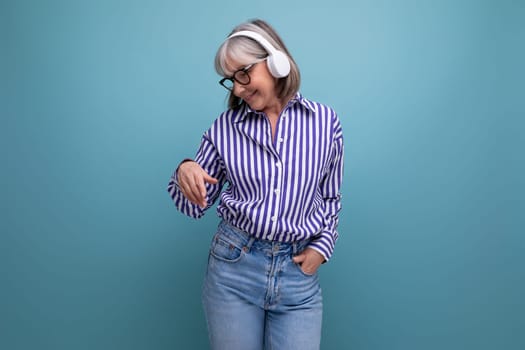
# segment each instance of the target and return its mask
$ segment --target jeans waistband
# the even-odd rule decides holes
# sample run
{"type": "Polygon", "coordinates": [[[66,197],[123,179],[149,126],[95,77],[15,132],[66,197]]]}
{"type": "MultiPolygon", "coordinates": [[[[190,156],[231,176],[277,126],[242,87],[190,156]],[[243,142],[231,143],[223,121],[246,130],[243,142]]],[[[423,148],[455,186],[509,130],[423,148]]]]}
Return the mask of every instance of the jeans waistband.
{"type": "Polygon", "coordinates": [[[224,220],[219,223],[219,232],[221,231],[225,233],[233,233],[245,249],[249,249],[253,248],[273,252],[273,254],[284,253],[291,253],[295,255],[304,250],[311,240],[309,239],[292,242],[282,242],[265,240],[257,238],[251,234],[244,231],[232,225],[224,220]]]}

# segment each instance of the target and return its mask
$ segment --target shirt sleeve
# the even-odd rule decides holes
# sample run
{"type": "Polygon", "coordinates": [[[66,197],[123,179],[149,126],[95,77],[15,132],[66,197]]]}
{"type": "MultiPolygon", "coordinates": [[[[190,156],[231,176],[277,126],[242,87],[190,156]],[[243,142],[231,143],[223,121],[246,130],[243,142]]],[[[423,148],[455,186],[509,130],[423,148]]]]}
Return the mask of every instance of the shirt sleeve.
{"type": "Polygon", "coordinates": [[[225,181],[225,173],[223,163],[207,133],[204,133],[201,144],[194,159],[210,176],[218,179],[217,184],[212,184],[206,183],[207,199],[208,205],[204,208],[190,202],[182,193],[180,189],[177,177],[178,166],[169,180],[167,190],[177,209],[187,216],[194,218],[201,218],[204,214],[215,202],[219,196],[225,181]]]}
{"type": "Polygon", "coordinates": [[[339,213],[341,209],[341,195],[340,191],[342,183],[344,166],[344,146],[342,130],[337,116],[334,125],[334,138],[330,164],[326,175],[321,183],[321,191],[323,199],[324,209],[324,226],[322,232],[312,240],[309,246],[317,251],[328,261],[332,256],[335,244],[338,238],[338,233],[337,228],[339,221],[339,213]]]}

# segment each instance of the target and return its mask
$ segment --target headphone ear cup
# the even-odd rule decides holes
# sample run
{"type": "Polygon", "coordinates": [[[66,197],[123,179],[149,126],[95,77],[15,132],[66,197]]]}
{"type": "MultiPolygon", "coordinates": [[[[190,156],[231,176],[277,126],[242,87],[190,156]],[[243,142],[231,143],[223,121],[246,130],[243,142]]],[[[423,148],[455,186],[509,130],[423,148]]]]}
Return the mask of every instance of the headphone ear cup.
{"type": "Polygon", "coordinates": [[[288,76],[290,69],[290,63],[288,57],[281,51],[274,51],[267,59],[267,65],[270,72],[275,78],[282,78],[288,76]]]}

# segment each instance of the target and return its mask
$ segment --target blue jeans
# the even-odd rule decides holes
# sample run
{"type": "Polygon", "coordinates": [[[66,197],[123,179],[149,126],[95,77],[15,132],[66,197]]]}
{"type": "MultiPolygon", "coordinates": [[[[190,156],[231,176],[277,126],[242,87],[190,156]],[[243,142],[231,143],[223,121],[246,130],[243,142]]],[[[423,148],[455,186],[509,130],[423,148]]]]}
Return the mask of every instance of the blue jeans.
{"type": "Polygon", "coordinates": [[[322,296],[318,276],[305,274],[298,265],[292,261],[292,257],[302,251],[309,241],[283,243],[259,240],[223,221],[219,225],[211,246],[207,271],[203,289],[203,302],[212,350],[312,350],[320,348],[322,316],[322,296]]]}

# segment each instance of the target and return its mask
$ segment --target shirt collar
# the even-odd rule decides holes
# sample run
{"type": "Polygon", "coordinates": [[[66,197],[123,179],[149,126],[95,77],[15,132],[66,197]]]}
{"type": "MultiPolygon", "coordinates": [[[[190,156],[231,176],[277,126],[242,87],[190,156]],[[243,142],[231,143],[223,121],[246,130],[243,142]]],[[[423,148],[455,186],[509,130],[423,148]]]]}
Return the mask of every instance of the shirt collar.
{"type": "MultiPolygon", "coordinates": [[[[253,110],[247,103],[243,102],[239,108],[238,112],[234,118],[233,122],[240,122],[244,120],[247,116],[251,114],[256,115],[260,115],[263,113],[253,110]]],[[[295,96],[289,101],[285,109],[289,108],[296,103],[300,103],[304,107],[308,109],[313,112],[315,112],[314,106],[311,103],[311,102],[304,98],[301,93],[297,92],[295,96]]]]}

